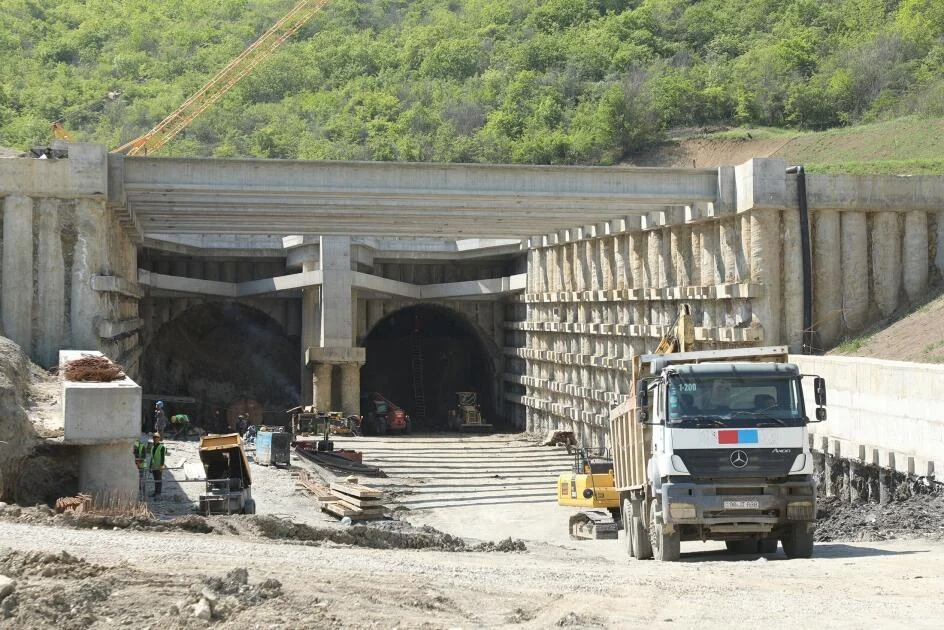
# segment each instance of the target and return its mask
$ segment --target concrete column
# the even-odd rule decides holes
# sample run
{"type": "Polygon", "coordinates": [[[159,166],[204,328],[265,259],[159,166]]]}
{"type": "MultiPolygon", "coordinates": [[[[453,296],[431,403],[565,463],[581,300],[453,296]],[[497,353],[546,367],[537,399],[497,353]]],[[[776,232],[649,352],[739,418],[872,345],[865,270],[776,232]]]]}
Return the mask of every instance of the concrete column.
{"type": "Polygon", "coordinates": [[[666,286],[667,271],[668,259],[666,255],[662,232],[659,228],[648,232],[648,252],[649,282],[648,286],[655,288],[662,288],[666,286]]]}
{"type": "Polygon", "coordinates": [[[574,289],[577,291],[584,291],[588,289],[588,266],[586,258],[586,251],[583,242],[578,242],[571,245],[573,254],[574,289]]]}
{"type": "Polygon", "coordinates": [[[345,363],[341,365],[341,409],[345,415],[358,415],[360,412],[360,374],[361,364],[357,363],[345,363]]]}
{"type": "Polygon", "coordinates": [[[600,289],[602,285],[601,280],[600,254],[599,245],[599,239],[594,238],[586,239],[584,249],[587,268],[588,281],[587,288],[595,291],[600,289]]]}
{"type": "Polygon", "coordinates": [[[132,451],[133,440],[127,440],[102,444],[81,446],[79,453],[79,491],[93,495],[130,500],[138,497],[138,472],[135,466],[132,451]]]}
{"type": "Polygon", "coordinates": [[[842,302],[841,283],[841,251],[837,246],[840,236],[840,225],[839,212],[832,210],[818,210],[813,215],[813,325],[819,337],[819,344],[824,350],[833,347],[839,338],[842,302]]]}
{"type": "Polygon", "coordinates": [[[901,252],[901,236],[898,225],[898,214],[893,212],[880,212],[875,214],[871,231],[872,271],[873,298],[882,316],[889,316],[897,309],[902,277],[901,252]]]}
{"type": "Polygon", "coordinates": [[[730,283],[739,281],[739,274],[737,262],[737,250],[740,246],[740,236],[736,227],[738,220],[736,217],[727,217],[718,222],[719,236],[720,259],[723,270],[722,283],[730,283]]]}
{"type": "Polygon", "coordinates": [[[329,363],[320,362],[314,364],[313,371],[313,392],[312,405],[319,410],[324,411],[330,411],[332,406],[331,396],[332,382],[332,371],[333,365],[329,363]]]}
{"type": "Polygon", "coordinates": [[[784,328],[783,332],[785,340],[791,353],[802,353],[803,335],[803,268],[801,244],[801,236],[799,212],[795,210],[785,210],[782,214],[783,238],[783,252],[782,285],[784,318],[783,322],[784,328]]]}
{"type": "MultiPolygon", "coordinates": [[[[720,284],[723,280],[722,270],[723,266],[719,243],[720,237],[720,228],[717,222],[710,222],[699,227],[700,236],[701,278],[702,286],[712,286],[720,284]]],[[[703,326],[710,328],[720,326],[723,318],[720,313],[722,306],[713,300],[706,300],[703,309],[703,326]]]]}
{"type": "Polygon", "coordinates": [[[3,231],[2,274],[0,278],[2,289],[2,324],[4,335],[19,345],[27,355],[32,356],[32,328],[34,291],[33,278],[33,199],[22,195],[10,195],[4,199],[3,231]]]}
{"type": "Polygon", "coordinates": [[[752,315],[753,323],[762,326],[764,331],[764,345],[784,343],[781,320],[782,316],[781,252],[780,211],[768,209],[750,211],[750,278],[752,282],[763,285],[764,289],[762,296],[752,301],[752,315]]]}
{"type": "Polygon", "coordinates": [[[840,243],[842,283],[842,312],[846,330],[852,332],[860,330],[867,324],[869,299],[868,239],[866,214],[862,212],[843,212],[840,219],[841,229],[840,243]]]}
{"type": "Polygon", "coordinates": [[[562,283],[561,290],[567,292],[574,291],[576,282],[574,275],[574,264],[573,247],[569,244],[565,244],[560,247],[560,255],[562,259],[562,283]]]}
{"type": "Polygon", "coordinates": [[[903,253],[903,282],[906,294],[911,302],[915,302],[923,297],[928,285],[929,264],[928,239],[928,224],[926,212],[913,211],[905,214],[903,253]]]}
{"type": "Polygon", "coordinates": [[[613,239],[615,240],[613,245],[614,255],[615,288],[619,290],[627,289],[631,287],[631,282],[629,278],[631,271],[629,267],[630,263],[629,243],[629,239],[627,235],[619,235],[613,239]]]}
{"type": "Polygon", "coordinates": [[[320,255],[323,278],[321,297],[321,347],[351,347],[353,343],[353,291],[352,287],[353,275],[350,258],[350,236],[321,236],[320,241],[320,255]]]}
{"type": "Polygon", "coordinates": [[[936,225],[936,241],[935,262],[938,272],[941,276],[944,276],[944,212],[940,211],[934,214],[934,217],[936,225]]]}
{"type": "Polygon", "coordinates": [[[38,209],[38,250],[36,259],[37,275],[36,318],[38,330],[35,358],[40,365],[47,368],[57,365],[59,351],[63,345],[65,326],[65,293],[64,262],[59,225],[59,199],[45,198],[40,201],[38,209]]]}
{"type": "Polygon", "coordinates": [[[615,262],[614,253],[615,239],[611,237],[605,236],[599,240],[599,265],[601,280],[601,288],[605,290],[612,290],[615,286],[615,280],[614,273],[615,262]]]}
{"type": "Polygon", "coordinates": [[[670,246],[673,259],[672,264],[673,269],[674,285],[680,287],[687,287],[693,285],[691,240],[692,232],[690,227],[682,225],[672,226],[670,233],[671,242],[670,246]]]}

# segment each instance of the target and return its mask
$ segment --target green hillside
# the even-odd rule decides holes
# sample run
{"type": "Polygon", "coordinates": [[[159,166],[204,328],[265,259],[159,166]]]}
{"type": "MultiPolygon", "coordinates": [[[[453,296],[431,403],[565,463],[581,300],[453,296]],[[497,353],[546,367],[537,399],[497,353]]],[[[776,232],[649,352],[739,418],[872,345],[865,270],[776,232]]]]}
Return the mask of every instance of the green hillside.
{"type": "MultiPolygon", "coordinates": [[[[163,151],[164,155],[258,156],[283,158],[611,164],[664,142],[670,128],[711,126],[774,128],[788,136],[865,124],[878,130],[898,119],[939,126],[944,116],[944,2],[933,0],[332,0],[319,15],[163,151]]],[[[50,140],[49,123],[60,119],[76,138],[115,146],[148,130],[295,4],[292,0],[175,0],[0,0],[0,145],[22,148],[50,140]]],[[[918,160],[925,171],[939,169],[941,152],[925,155],[904,145],[877,156],[873,141],[867,160],[853,146],[841,161],[849,169],[861,161],[918,160]]]]}

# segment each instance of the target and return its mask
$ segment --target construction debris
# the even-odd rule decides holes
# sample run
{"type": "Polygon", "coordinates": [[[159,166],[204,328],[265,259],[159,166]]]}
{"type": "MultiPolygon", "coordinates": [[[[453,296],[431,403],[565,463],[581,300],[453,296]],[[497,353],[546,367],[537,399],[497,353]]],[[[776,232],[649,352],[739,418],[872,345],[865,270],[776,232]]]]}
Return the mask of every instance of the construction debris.
{"type": "Polygon", "coordinates": [[[85,382],[110,382],[126,378],[123,368],[106,357],[102,356],[83,355],[82,358],[72,360],[66,363],[63,370],[63,374],[66,380],[85,382]]]}
{"type": "Polygon", "coordinates": [[[83,514],[99,516],[150,519],[155,517],[146,503],[119,493],[104,492],[93,495],[81,493],[76,496],[58,498],[55,503],[55,512],[60,513],[83,514]]]}
{"type": "Polygon", "coordinates": [[[297,484],[300,489],[319,501],[322,510],[339,518],[347,517],[353,521],[385,518],[389,510],[383,503],[383,491],[357,484],[356,479],[350,478],[344,483],[331,483],[329,487],[320,483],[308,472],[302,470],[297,479],[297,484]]]}

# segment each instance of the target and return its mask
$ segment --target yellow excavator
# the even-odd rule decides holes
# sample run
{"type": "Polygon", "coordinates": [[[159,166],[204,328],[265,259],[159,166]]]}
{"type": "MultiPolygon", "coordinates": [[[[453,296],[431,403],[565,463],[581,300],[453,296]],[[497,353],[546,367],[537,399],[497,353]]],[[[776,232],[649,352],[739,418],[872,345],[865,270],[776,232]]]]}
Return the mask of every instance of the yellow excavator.
{"type": "MultiPolygon", "coordinates": [[[[580,445],[574,449],[574,462],[570,472],[559,474],[557,488],[557,501],[560,506],[582,508],[568,519],[570,536],[575,539],[614,539],[618,537],[620,509],[620,494],[616,489],[612,460],[607,449],[598,449],[594,455],[580,445]]],[[[692,348],[695,334],[689,305],[683,304],[672,327],[661,340],[653,354],[664,354],[687,351],[692,348]]]]}

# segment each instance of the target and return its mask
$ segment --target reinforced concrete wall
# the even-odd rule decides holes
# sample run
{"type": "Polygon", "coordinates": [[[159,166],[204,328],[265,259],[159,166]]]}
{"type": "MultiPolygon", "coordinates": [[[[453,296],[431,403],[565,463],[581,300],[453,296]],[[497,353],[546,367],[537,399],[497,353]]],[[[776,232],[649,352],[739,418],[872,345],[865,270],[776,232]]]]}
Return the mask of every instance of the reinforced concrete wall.
{"type": "MultiPolygon", "coordinates": [[[[797,175],[787,173],[787,163],[775,158],[718,169],[718,202],[663,210],[530,239],[527,257],[528,290],[513,301],[507,316],[506,371],[508,413],[529,430],[570,429],[587,445],[606,444],[609,408],[628,395],[632,355],[651,351],[671,328],[683,303],[690,306],[698,349],[783,344],[799,353],[804,337],[803,267],[797,175]]],[[[812,176],[807,180],[812,268],[813,347],[831,348],[842,336],[859,331],[920,298],[944,270],[944,178],[812,176]]]]}
{"type": "MultiPolygon", "coordinates": [[[[816,374],[825,378],[827,386],[827,421],[809,425],[813,449],[821,453],[895,471],[903,474],[939,478],[944,472],[944,376],[944,366],[854,357],[812,356],[795,355],[790,357],[806,374],[816,374]]],[[[807,409],[813,409],[812,387],[805,387],[807,409]]]]}
{"type": "Polygon", "coordinates": [[[131,377],[137,373],[138,292],[136,286],[136,226],[120,205],[108,201],[108,155],[102,146],[70,143],[67,157],[59,159],[10,158],[0,160],[0,242],[2,266],[0,273],[0,331],[21,346],[33,361],[47,368],[57,364],[59,350],[65,347],[101,351],[122,364],[131,377]]]}

